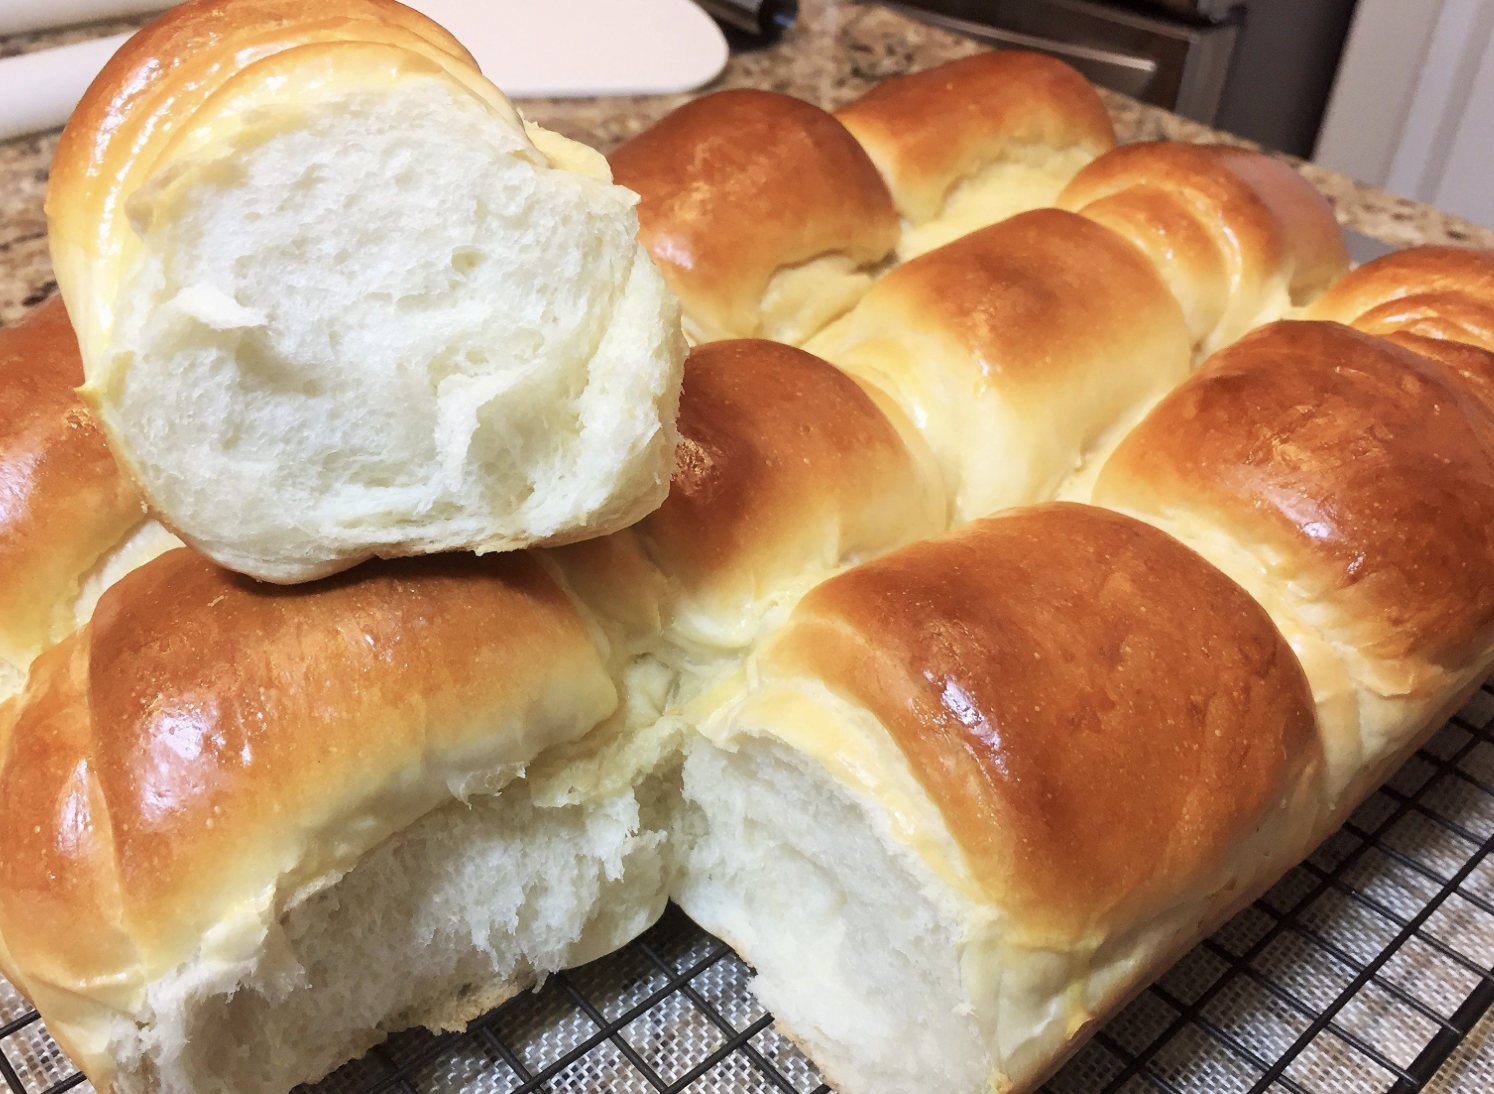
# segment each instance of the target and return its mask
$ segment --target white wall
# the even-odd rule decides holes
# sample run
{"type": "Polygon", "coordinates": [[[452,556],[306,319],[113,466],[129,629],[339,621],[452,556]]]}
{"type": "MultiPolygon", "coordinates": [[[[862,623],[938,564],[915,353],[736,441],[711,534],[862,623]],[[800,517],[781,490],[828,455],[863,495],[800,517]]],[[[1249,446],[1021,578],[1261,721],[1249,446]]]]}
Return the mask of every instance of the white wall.
{"type": "Polygon", "coordinates": [[[1361,0],[1314,153],[1316,163],[1494,228],[1494,0],[1361,0]]]}

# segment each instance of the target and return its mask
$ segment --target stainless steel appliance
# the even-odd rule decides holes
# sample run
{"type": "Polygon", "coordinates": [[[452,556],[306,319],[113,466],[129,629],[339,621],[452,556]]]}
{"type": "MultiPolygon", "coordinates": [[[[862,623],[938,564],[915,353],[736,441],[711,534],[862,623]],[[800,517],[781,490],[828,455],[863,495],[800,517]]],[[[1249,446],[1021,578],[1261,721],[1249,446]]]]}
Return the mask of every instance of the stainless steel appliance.
{"type": "Polygon", "coordinates": [[[907,0],[892,4],[917,17],[997,46],[1035,49],[1061,57],[1097,83],[1209,124],[1214,123],[1238,37],[1243,9],[1239,0],[1167,0],[1168,11],[1116,6],[1084,0],[907,0]]]}
{"type": "Polygon", "coordinates": [[[995,45],[1043,50],[1069,61],[1097,83],[1288,152],[1310,156],[1356,0],[899,0],[891,6],[995,45]]]}

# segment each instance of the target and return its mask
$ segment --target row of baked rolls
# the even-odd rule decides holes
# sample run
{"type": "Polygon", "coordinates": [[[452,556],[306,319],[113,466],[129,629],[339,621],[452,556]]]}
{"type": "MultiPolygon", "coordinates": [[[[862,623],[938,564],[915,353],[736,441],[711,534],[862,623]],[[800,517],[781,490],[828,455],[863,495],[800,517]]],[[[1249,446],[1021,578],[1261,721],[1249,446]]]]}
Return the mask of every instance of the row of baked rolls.
{"type": "Polygon", "coordinates": [[[669,881],[658,780],[550,799],[533,772],[615,710],[618,697],[598,635],[533,555],[452,555],[366,564],[346,574],[289,590],[256,583],[178,548],[133,571],[105,593],[91,622],[35,661],[23,699],[0,706],[0,969],[40,1009],[50,1032],[99,1089],[122,1094],[280,1094],[321,1076],[407,1025],[454,1030],[554,970],[602,956],[646,928],[662,911],[669,881]]]}
{"type": "Polygon", "coordinates": [[[1481,681],[1494,616],[1488,414],[1494,406],[1494,252],[1426,246],[1383,257],[1346,276],[1306,311],[1315,322],[1273,324],[1221,353],[1147,417],[1100,470],[1092,500],[1144,517],[1190,544],[1255,595],[1291,641],[1312,680],[1331,760],[1330,794],[1346,809],[1420,743],[1418,733],[1481,681]]]}
{"type": "Polygon", "coordinates": [[[786,95],[744,90],[717,93],[687,104],[610,155],[615,178],[640,194],[641,238],[683,302],[687,332],[695,342],[754,335],[801,345],[857,303],[880,276],[895,265],[1021,212],[1051,205],[1082,213],[1135,243],[1148,255],[1180,302],[1200,358],[1259,325],[1308,303],[1348,269],[1348,256],[1331,211],[1313,187],[1283,163],[1245,149],[1156,142],[1114,148],[1114,132],[1098,96],[1079,74],[1051,58],[1017,51],[978,55],[885,83],[832,115],[786,95]]]}
{"type": "MultiPolygon", "coordinates": [[[[1063,504],[1013,509],[849,570],[814,588],[753,654],[737,685],[697,703],[703,736],[687,749],[683,811],[675,823],[676,897],[697,922],[729,940],[759,973],[755,990],[841,1089],[858,1094],[1031,1088],[1121,1002],[1323,839],[1483,678],[1494,659],[1494,416],[1480,395],[1494,375],[1494,353],[1427,338],[1431,357],[1335,323],[1280,321],[1225,349],[1154,409],[1102,469],[1093,507],[1063,504]]],[[[1447,324],[1423,298],[1417,322],[1447,324]]],[[[1461,296],[1449,310],[1465,316],[1478,300],[1461,296]]]]}
{"type": "Polygon", "coordinates": [[[32,659],[88,617],[99,594],[117,575],[178,542],[147,517],[137,491],[116,466],[103,437],[74,391],[84,380],[77,342],[61,300],[54,298],[0,331],[0,541],[0,702],[20,689],[32,659]]]}
{"type": "Polygon", "coordinates": [[[1341,233],[1324,201],[1291,169],[1253,151],[1157,143],[1120,148],[1090,163],[1057,200],[1080,211],[1033,210],[980,229],[903,264],[880,279],[851,311],[806,343],[806,348],[889,393],[917,426],[940,462],[956,519],[972,519],[1008,506],[1049,499],[1082,463],[1096,468],[1106,452],[1163,394],[1187,376],[1194,352],[1314,299],[1348,267],[1341,233]]]}
{"type": "Polygon", "coordinates": [[[1058,61],[1035,54],[1001,53],[977,56],[886,83],[834,115],[790,96],[757,90],[726,90],[686,104],[609,155],[614,180],[640,194],[640,237],[683,304],[686,333],[696,342],[758,336],[799,345],[853,305],[889,263],[1029,208],[1048,205],[1078,168],[1115,144],[1113,130],[1102,102],[1083,77],[1058,61]]]}
{"type": "Polygon", "coordinates": [[[669,736],[685,730],[699,696],[729,683],[747,650],[811,587],[844,568],[1004,507],[1041,501],[1112,431],[1127,426],[1189,373],[1189,339],[1178,305],[1144,255],[1119,235],[1073,213],[1041,209],[1006,220],[912,260],[879,283],[854,314],[852,353],[827,352],[839,368],[811,353],[764,339],[729,340],[696,346],[688,360],[678,428],[681,439],[671,493],[661,508],[626,531],[553,553],[576,593],[607,624],[613,648],[632,652],[627,706],[671,716],[653,728],[669,736]]]}

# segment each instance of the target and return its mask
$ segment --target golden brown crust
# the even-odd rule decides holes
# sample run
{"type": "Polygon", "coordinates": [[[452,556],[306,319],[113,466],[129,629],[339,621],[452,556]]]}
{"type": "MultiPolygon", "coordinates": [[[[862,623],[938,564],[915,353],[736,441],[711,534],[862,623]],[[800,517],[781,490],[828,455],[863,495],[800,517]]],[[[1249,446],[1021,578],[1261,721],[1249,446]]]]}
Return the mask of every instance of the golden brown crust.
{"type": "Polygon", "coordinates": [[[825,255],[844,255],[857,267],[876,264],[891,251],[897,239],[897,218],[887,189],[867,155],[836,118],[808,103],[775,92],[741,89],[712,94],[684,105],[609,155],[615,181],[639,193],[640,238],[706,339],[750,336],[759,332],[758,307],[775,273],[825,255]]]}
{"type": "Polygon", "coordinates": [[[1166,399],[1121,444],[1098,478],[1094,500],[1143,514],[1203,521],[1271,561],[1272,579],[1327,607],[1324,629],[1361,654],[1385,665],[1386,678],[1403,693],[1439,685],[1447,673],[1465,669],[1488,646],[1494,620],[1494,423],[1457,374],[1406,348],[1330,322],[1281,322],[1262,329],[1222,352],[1166,399]]]}
{"type": "MultiPolygon", "coordinates": [[[[756,622],[754,613],[797,582],[944,530],[946,505],[938,473],[917,435],[894,407],[880,408],[877,399],[841,371],[807,352],[779,343],[744,338],[696,346],[687,361],[678,427],[680,438],[671,490],[662,507],[622,535],[635,538],[663,580],[663,596],[677,612],[694,615],[697,629],[713,621],[728,632],[738,623],[756,622]]],[[[579,592],[591,603],[616,596],[618,584],[637,585],[639,579],[620,570],[629,560],[613,543],[579,544],[560,555],[579,592]]]]}
{"type": "Polygon", "coordinates": [[[1051,209],[1028,212],[971,234],[900,266],[877,283],[857,310],[869,314],[893,307],[917,330],[934,329],[956,340],[984,382],[1016,387],[1052,384],[1056,362],[1090,361],[1112,349],[1116,329],[1132,324],[1143,325],[1160,312],[1170,318],[1173,311],[1155,272],[1140,254],[1109,232],[1073,214],[1051,209]]]}
{"type": "Polygon", "coordinates": [[[1375,259],[1346,276],[1308,310],[1306,318],[1337,321],[1374,335],[1399,331],[1466,343],[1494,351],[1494,251],[1425,245],[1375,259]]]}
{"type": "Polygon", "coordinates": [[[883,553],[897,545],[942,531],[945,505],[929,460],[919,461],[873,398],[840,370],[799,349],[763,340],[737,340],[696,347],[688,360],[679,421],[680,443],[669,498],[637,529],[650,545],[649,553],[686,597],[726,595],[745,602],[808,572],[883,553]]]}
{"type": "Polygon", "coordinates": [[[1189,367],[1189,338],[1177,304],[1148,258],[1117,234],[1074,213],[1045,209],[1031,211],[974,232],[901,265],[878,282],[855,309],[808,347],[890,392],[920,429],[940,461],[958,516],[974,519],[1001,507],[1045,500],[1103,432],[1183,379],[1189,367]]]}
{"type": "Polygon", "coordinates": [[[1087,80],[1067,64],[1045,55],[1014,50],[982,53],[884,82],[834,113],[868,152],[890,188],[899,213],[915,225],[938,215],[952,187],[987,165],[1031,147],[1059,150],[1077,146],[1096,156],[1115,146],[1114,128],[1104,104],[1087,80]]]}
{"type": "Polygon", "coordinates": [[[1212,350],[1260,322],[1280,317],[1289,307],[1309,303],[1350,268],[1344,241],[1330,208],[1312,185],[1286,165],[1259,153],[1223,146],[1203,146],[1172,142],[1150,142],[1120,147],[1089,164],[1070,182],[1056,203],[1062,208],[1077,211],[1129,237],[1152,258],[1185,307],[1196,340],[1212,350]]]}
{"type": "Polygon", "coordinates": [[[1420,333],[1424,328],[1417,324],[1410,329],[1402,329],[1386,332],[1383,336],[1386,340],[1435,360],[1452,376],[1460,380],[1465,391],[1494,413],[1494,351],[1467,342],[1445,337],[1420,333]]]}
{"type": "MultiPolygon", "coordinates": [[[[446,556],[368,565],[312,587],[289,590],[255,583],[179,548],[129,574],[105,594],[91,623],[39,659],[0,758],[0,933],[28,992],[64,1035],[98,1022],[100,1009],[129,1010],[142,983],[189,958],[215,925],[232,932],[232,911],[349,866],[370,845],[450,795],[447,782],[527,759],[550,738],[576,736],[609,712],[615,697],[589,633],[568,599],[528,555],[446,556]]],[[[105,1063],[82,1060],[97,1082],[105,1063]]]]}
{"type": "Polygon", "coordinates": [[[77,342],[61,299],[54,298],[0,331],[0,657],[22,665],[51,641],[53,622],[60,613],[70,616],[81,579],[105,552],[117,544],[145,515],[137,492],[117,467],[100,432],[74,391],[84,380],[77,342]]]}
{"type": "Polygon", "coordinates": [[[989,896],[1033,931],[1071,938],[1139,921],[1217,878],[1230,851],[1266,814],[1316,773],[1320,758],[1311,695],[1295,657],[1262,609],[1232,582],[1179,542],[1133,519],[1085,506],[1053,504],[1010,511],[849,571],[811,591],[762,660],[764,677],[812,677],[873,714],[901,749],[989,896]]]}

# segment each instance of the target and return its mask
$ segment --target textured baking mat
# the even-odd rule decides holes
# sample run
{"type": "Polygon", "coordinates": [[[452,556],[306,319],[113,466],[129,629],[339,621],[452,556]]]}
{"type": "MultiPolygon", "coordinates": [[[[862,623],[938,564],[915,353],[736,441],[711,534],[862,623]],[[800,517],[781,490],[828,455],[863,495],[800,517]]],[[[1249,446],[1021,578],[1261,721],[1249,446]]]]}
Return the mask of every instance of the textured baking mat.
{"type": "MultiPolygon", "coordinates": [[[[1195,1094],[1359,1094],[1363,1092],[1483,1094],[1494,1090],[1494,1015],[1483,1018],[1494,996],[1494,697],[1487,686],[1305,863],[1291,871],[1270,893],[1189,954],[1102,1030],[1047,1086],[1051,1094],[1195,1094]]],[[[522,995],[456,1034],[404,1033],[300,1094],[610,1094],[782,1092],[828,1094],[813,1066],[781,1035],[749,989],[751,971],[731,951],[672,908],[656,927],[617,954],[550,979],[541,992],[522,995]]],[[[0,980],[0,1070],[14,1094],[53,1094],[87,1085],[18,993],[0,980]]]]}

